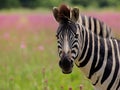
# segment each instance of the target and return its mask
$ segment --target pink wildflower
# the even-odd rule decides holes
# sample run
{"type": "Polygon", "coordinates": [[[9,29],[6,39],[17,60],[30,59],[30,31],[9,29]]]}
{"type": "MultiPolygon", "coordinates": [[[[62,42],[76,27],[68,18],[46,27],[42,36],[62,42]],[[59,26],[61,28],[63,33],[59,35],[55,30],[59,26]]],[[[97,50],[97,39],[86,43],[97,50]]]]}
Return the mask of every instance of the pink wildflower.
{"type": "Polygon", "coordinates": [[[38,50],[43,51],[44,50],[44,46],[40,45],[39,47],[38,45],[38,50]]]}
{"type": "Polygon", "coordinates": [[[26,48],[26,44],[22,42],[20,46],[21,49],[25,49],[26,48]]]}
{"type": "Polygon", "coordinates": [[[72,90],[72,87],[69,87],[69,90],[72,90]]]}
{"type": "Polygon", "coordinates": [[[83,90],[83,85],[80,85],[80,90],[83,90]]]}

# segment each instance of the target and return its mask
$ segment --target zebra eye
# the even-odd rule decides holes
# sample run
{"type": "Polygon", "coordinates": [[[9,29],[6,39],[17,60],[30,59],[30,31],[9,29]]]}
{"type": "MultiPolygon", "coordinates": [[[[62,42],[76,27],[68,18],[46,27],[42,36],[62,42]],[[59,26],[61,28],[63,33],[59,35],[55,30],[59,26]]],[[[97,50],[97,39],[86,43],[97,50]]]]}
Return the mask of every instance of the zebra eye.
{"type": "Polygon", "coordinates": [[[76,33],[75,38],[78,38],[79,34],[77,34],[76,33]]]}
{"type": "Polygon", "coordinates": [[[59,39],[58,34],[56,34],[57,39],[59,39]]]}

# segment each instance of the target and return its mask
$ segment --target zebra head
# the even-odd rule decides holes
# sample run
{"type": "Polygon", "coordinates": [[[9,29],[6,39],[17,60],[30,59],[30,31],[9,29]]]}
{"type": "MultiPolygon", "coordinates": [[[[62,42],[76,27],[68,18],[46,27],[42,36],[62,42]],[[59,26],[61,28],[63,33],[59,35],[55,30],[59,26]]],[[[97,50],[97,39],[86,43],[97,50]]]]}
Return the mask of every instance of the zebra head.
{"type": "Polygon", "coordinates": [[[75,8],[70,11],[70,9],[65,5],[61,5],[61,6],[58,10],[57,6],[56,8],[53,8],[53,13],[54,17],[59,24],[59,26],[57,30],[56,36],[57,38],[58,48],[59,58],[60,56],[59,66],[61,67],[62,71],[64,74],[68,74],[72,72],[73,64],[74,61],[78,58],[80,50],[79,52],[80,45],[79,47],[80,43],[79,45],[79,24],[78,26],[77,21],[79,17],[79,9],[75,8]],[[71,17],[71,13],[72,11],[72,15],[71,17]]]}

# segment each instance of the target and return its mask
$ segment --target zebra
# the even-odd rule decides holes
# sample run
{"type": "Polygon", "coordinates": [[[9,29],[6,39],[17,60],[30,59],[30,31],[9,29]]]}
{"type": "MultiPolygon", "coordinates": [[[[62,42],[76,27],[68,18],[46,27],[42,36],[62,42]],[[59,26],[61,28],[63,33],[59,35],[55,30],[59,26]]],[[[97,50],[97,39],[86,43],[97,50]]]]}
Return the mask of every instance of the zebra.
{"type": "MultiPolygon", "coordinates": [[[[78,16],[79,15],[79,19],[78,22],[85,26],[87,28],[92,31],[96,34],[102,37],[107,38],[112,38],[112,35],[111,28],[102,21],[100,21],[100,20],[95,18],[91,16],[87,16],[82,14],[79,14],[79,13],[79,9],[77,8],[71,8],[70,12],[70,16],[68,16],[72,19],[71,20],[75,21],[76,17],[75,19],[74,16],[78,16]]],[[[59,12],[59,8],[58,7],[54,7],[54,15],[55,19],[59,22],[59,19],[57,17],[58,14],[57,13],[59,12]]],[[[64,4],[63,6],[65,6],[64,4]]]]}
{"type": "MultiPolygon", "coordinates": [[[[74,17],[77,20],[74,20],[74,21],[70,19],[70,9],[66,6],[62,5],[59,10],[57,19],[59,20],[59,26],[56,33],[57,40],[58,46],[58,53],[60,58],[59,65],[61,69],[64,74],[70,74],[72,71],[74,64],[74,62],[79,69],[80,67],[80,69],[91,82],[96,90],[120,90],[120,40],[113,38],[104,38],[97,35],[83,25],[78,22],[79,18],[77,11],[74,17]]],[[[54,7],[53,10],[53,12],[55,15],[54,11],[54,7]]]]}

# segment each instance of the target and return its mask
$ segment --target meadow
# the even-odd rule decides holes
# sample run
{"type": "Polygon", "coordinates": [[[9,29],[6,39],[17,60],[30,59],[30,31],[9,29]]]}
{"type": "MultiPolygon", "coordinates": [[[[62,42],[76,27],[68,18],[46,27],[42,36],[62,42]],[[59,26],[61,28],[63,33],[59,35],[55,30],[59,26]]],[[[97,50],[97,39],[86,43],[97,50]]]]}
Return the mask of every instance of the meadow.
{"type": "MultiPolygon", "coordinates": [[[[68,75],[63,74],[60,69],[58,64],[59,60],[59,58],[57,53],[57,49],[56,36],[55,38],[56,32],[55,34],[58,25],[56,21],[54,19],[52,15],[52,12],[38,12],[40,11],[34,12],[35,11],[23,12],[16,11],[14,12],[0,12],[0,90],[80,90],[80,85],[84,86],[83,87],[83,90],[93,90],[93,89],[90,83],[84,76],[82,72],[74,65],[74,68],[72,73],[68,75]]],[[[97,12],[85,12],[85,14],[90,15],[96,17],[105,22],[111,27],[115,37],[120,38],[120,12],[109,11],[107,12],[99,12],[95,11],[97,12]]]]}

